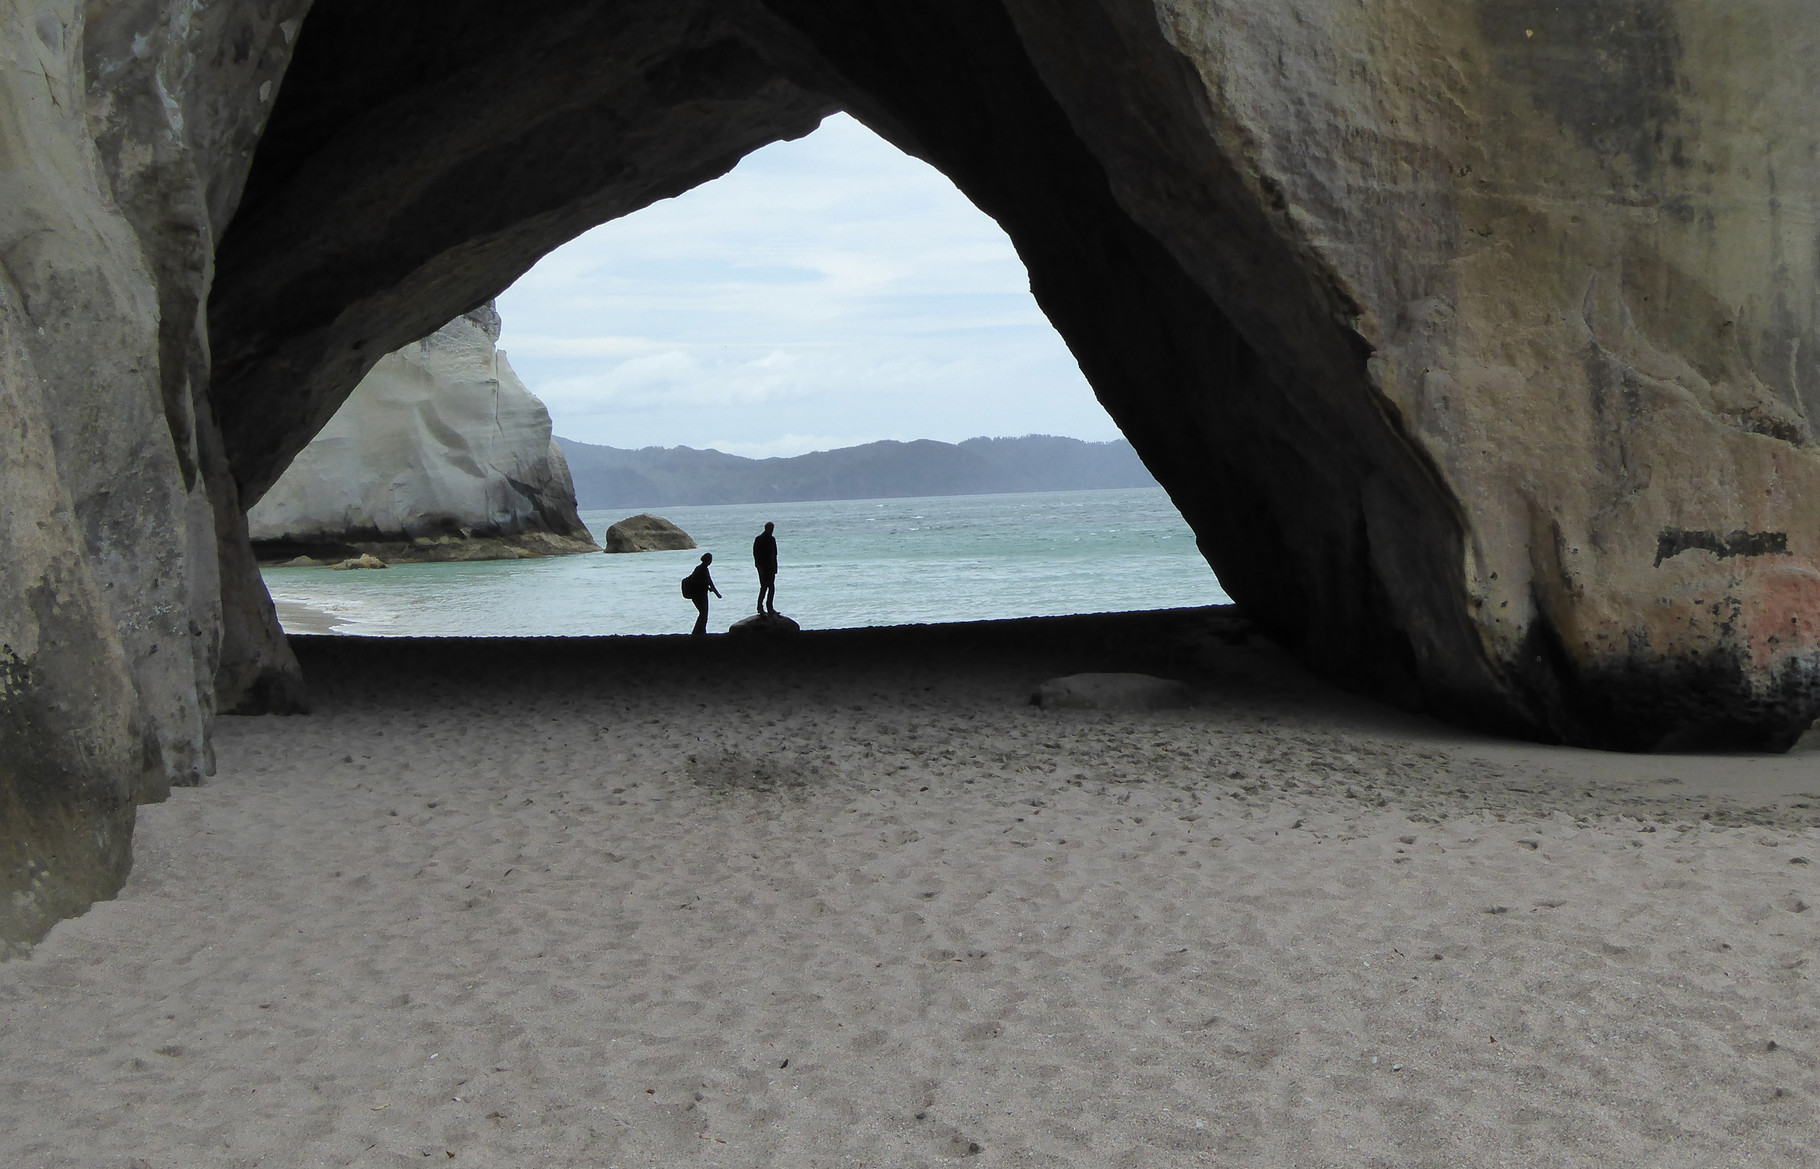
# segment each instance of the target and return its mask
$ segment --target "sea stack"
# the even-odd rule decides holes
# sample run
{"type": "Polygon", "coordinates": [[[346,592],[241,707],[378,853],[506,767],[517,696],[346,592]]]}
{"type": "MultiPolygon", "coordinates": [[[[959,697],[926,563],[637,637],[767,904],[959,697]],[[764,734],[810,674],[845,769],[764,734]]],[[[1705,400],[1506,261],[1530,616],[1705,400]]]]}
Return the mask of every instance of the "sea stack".
{"type": "Polygon", "coordinates": [[[566,459],[553,440],[549,412],[518,378],[497,345],[501,320],[491,304],[454,319],[431,335],[383,357],[247,517],[254,548],[262,562],[283,562],[302,554],[341,562],[367,553],[391,563],[522,558],[596,551],[594,540],[579,518],[566,459]]]}

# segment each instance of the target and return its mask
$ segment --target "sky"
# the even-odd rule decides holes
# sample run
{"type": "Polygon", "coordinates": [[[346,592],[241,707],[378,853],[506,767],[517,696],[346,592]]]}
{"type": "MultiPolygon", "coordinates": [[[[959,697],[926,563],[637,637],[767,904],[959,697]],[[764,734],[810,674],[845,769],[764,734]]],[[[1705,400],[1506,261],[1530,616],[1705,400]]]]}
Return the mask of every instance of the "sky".
{"type": "Polygon", "coordinates": [[[885,439],[960,439],[1045,433],[1103,442],[1119,435],[1029,292],[1027,274],[1005,234],[935,169],[898,151],[845,114],[835,114],[806,138],[760,148],[721,179],[592,230],[548,255],[499,299],[503,348],[517,373],[548,406],[559,436],[623,448],[687,445],[754,457],[785,456],[885,439]]]}

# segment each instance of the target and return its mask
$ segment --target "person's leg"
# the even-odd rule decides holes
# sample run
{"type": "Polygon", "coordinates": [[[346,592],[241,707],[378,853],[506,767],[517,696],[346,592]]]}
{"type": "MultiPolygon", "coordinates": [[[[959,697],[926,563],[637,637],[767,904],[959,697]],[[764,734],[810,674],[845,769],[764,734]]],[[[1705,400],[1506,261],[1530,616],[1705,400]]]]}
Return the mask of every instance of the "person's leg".
{"type": "Polygon", "coordinates": [[[709,607],[706,596],[695,600],[698,611],[698,617],[692,631],[692,635],[700,636],[706,634],[709,607]]]}
{"type": "Polygon", "coordinates": [[[755,610],[759,613],[763,613],[765,609],[765,599],[768,586],[768,581],[761,572],[760,577],[760,586],[755,610]]]}
{"type": "Polygon", "coordinates": [[[758,604],[760,612],[775,612],[774,597],[775,587],[774,583],[775,579],[774,574],[766,574],[761,577],[761,585],[758,604]]]}

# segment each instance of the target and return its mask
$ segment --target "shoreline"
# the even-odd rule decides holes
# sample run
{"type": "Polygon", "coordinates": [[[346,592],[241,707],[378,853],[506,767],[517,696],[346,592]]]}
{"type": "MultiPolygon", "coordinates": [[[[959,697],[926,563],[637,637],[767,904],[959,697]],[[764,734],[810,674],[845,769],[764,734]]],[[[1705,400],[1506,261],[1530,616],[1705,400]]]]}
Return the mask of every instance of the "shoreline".
{"type": "Polygon", "coordinates": [[[579,535],[535,531],[503,536],[441,536],[410,539],[369,539],[352,537],[337,541],[311,542],[293,539],[256,540],[252,542],[259,568],[300,567],[330,568],[345,560],[371,554],[390,565],[436,563],[467,563],[498,560],[510,561],[598,553],[603,550],[584,526],[579,535]],[[293,562],[300,559],[311,562],[299,565],[293,562]]]}
{"type": "Polygon", "coordinates": [[[341,627],[358,624],[352,620],[340,617],[324,609],[301,601],[273,596],[274,609],[281,628],[287,637],[304,636],[359,636],[343,632],[341,627]]]}

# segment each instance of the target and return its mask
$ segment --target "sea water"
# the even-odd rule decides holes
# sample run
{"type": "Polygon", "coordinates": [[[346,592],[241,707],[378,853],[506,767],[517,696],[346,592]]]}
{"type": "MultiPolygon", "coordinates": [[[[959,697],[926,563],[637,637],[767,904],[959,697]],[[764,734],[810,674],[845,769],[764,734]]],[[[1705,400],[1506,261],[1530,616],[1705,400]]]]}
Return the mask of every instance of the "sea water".
{"type": "MultiPolygon", "coordinates": [[[[1161,488],[1142,489],[653,508],[694,537],[698,551],[579,555],[531,560],[399,565],[385,570],[333,571],[323,568],[265,568],[262,573],[289,629],[300,630],[299,611],[312,613],[310,624],[348,634],[391,636],[547,636],[687,633],[696,615],[679,586],[704,551],[715,554],[711,572],[725,600],[711,599],[710,631],[718,631],[754,611],[758,586],[750,546],[766,521],[775,522],[779,553],[776,608],[809,629],[978,620],[1220,604],[1228,600],[1195,545],[1194,536],[1161,488]]],[[[629,512],[582,512],[596,538],[629,512]]]]}

